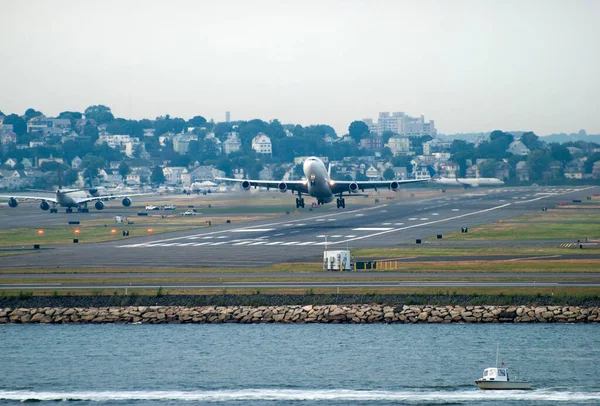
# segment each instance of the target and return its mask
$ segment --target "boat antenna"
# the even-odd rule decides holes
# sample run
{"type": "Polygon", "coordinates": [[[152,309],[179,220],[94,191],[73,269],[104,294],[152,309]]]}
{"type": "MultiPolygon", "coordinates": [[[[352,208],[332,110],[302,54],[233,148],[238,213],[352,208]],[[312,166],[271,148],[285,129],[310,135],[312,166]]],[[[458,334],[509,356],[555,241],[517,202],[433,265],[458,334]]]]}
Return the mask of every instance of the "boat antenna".
{"type": "Polygon", "coordinates": [[[496,368],[498,368],[498,363],[499,347],[499,343],[497,343],[497,347],[496,362],[496,368]]]}

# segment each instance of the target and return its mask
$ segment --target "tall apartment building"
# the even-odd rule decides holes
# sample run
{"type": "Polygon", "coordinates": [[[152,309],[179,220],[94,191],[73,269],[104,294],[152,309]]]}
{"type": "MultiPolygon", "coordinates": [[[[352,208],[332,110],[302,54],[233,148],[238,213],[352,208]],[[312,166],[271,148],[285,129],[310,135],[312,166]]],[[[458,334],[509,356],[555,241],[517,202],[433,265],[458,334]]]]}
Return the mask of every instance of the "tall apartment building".
{"type": "Polygon", "coordinates": [[[371,133],[382,135],[386,130],[402,136],[415,137],[427,135],[434,137],[437,133],[433,119],[426,123],[423,115],[417,118],[408,116],[403,112],[380,112],[377,123],[374,123],[373,119],[363,119],[363,122],[368,126],[371,133]]]}

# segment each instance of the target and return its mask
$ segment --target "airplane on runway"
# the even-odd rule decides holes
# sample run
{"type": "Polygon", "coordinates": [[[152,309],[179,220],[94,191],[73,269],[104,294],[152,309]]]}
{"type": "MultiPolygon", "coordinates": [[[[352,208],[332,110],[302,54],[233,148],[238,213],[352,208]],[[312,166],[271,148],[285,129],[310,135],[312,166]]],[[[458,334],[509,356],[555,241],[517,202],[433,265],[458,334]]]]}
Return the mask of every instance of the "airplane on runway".
{"type": "Polygon", "coordinates": [[[77,208],[77,212],[89,212],[87,204],[95,201],[94,206],[97,210],[103,210],[105,201],[113,200],[118,198],[122,198],[122,205],[126,207],[130,206],[132,202],[130,197],[134,196],[149,195],[152,193],[109,195],[101,194],[102,190],[98,187],[93,187],[89,189],[89,195],[84,189],[62,189],[62,183],[60,171],[59,172],[59,184],[58,189],[54,192],[56,197],[42,196],[19,196],[15,195],[7,196],[0,195],[0,198],[8,198],[8,205],[13,208],[17,207],[20,200],[29,200],[40,201],[40,209],[45,211],[50,210],[50,213],[58,213],[57,206],[66,207],[66,213],[73,213],[73,208],[77,208]]]}
{"type": "Polygon", "coordinates": [[[444,185],[453,186],[474,187],[485,186],[500,186],[504,185],[504,181],[496,178],[443,178],[433,179],[433,183],[434,182],[444,185]]]}
{"type": "Polygon", "coordinates": [[[331,202],[336,197],[337,208],[345,208],[345,203],[344,192],[349,196],[364,196],[357,193],[366,189],[387,188],[395,192],[398,191],[401,184],[428,182],[431,178],[424,179],[381,181],[338,181],[330,178],[331,165],[327,170],[322,160],[316,157],[308,157],[303,164],[303,170],[306,180],[288,181],[264,180],[251,180],[224,178],[215,178],[218,180],[240,183],[243,190],[247,191],[252,187],[263,187],[276,189],[283,193],[289,190],[297,193],[296,204],[296,208],[304,208],[305,204],[304,199],[301,195],[306,194],[317,199],[317,204],[323,204],[331,202]]]}

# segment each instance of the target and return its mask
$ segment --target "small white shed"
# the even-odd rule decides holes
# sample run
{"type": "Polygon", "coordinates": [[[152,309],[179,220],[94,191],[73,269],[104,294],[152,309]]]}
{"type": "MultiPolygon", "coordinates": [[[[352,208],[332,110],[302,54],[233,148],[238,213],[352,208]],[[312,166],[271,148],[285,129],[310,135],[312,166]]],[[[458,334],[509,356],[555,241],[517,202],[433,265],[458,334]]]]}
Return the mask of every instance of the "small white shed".
{"type": "Polygon", "coordinates": [[[323,270],[330,271],[349,271],[353,270],[353,265],[351,262],[350,250],[325,250],[323,260],[323,270]]]}

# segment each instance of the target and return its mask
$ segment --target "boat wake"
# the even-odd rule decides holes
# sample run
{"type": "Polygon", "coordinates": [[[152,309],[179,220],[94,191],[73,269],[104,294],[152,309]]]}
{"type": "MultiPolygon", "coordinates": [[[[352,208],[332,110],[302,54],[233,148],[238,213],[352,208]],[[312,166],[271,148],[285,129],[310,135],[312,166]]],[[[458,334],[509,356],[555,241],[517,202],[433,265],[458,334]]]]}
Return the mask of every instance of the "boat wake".
{"type": "Polygon", "coordinates": [[[300,390],[292,389],[247,389],[245,390],[183,391],[85,391],[63,392],[11,391],[0,391],[0,401],[85,401],[100,402],[121,401],[125,402],[140,401],[221,402],[244,401],[284,401],[288,402],[299,401],[339,401],[343,402],[356,401],[389,401],[411,403],[439,403],[497,401],[546,401],[574,403],[579,402],[600,402],[600,392],[577,392],[544,390],[524,391],[485,391],[473,390],[451,391],[379,391],[336,389],[332,390],[317,389],[313,390],[304,389],[300,390]]]}

